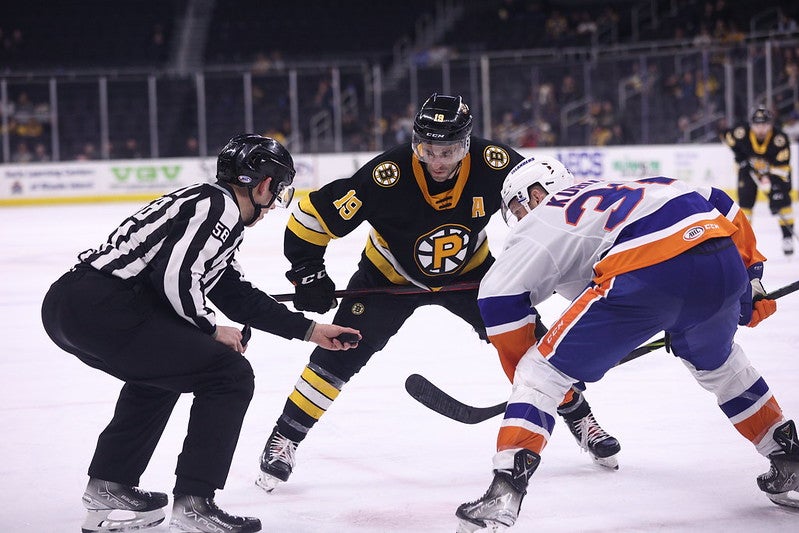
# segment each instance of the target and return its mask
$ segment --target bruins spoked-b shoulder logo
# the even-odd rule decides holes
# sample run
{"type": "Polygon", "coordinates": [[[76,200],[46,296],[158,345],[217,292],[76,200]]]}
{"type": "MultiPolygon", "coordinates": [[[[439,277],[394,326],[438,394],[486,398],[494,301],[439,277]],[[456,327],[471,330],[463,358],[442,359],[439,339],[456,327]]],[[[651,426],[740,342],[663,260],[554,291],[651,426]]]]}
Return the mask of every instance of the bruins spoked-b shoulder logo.
{"type": "Polygon", "coordinates": [[[391,161],[384,161],[379,164],[373,169],[372,176],[375,182],[382,187],[391,187],[399,180],[400,174],[400,169],[398,165],[391,161]]]}
{"type": "Polygon", "coordinates": [[[463,267],[466,261],[467,250],[470,242],[470,230],[464,226],[455,224],[448,224],[439,227],[417,239],[415,246],[416,261],[421,271],[430,276],[444,275],[454,273],[463,267]]]}
{"type": "Polygon", "coordinates": [[[493,145],[489,145],[484,149],[483,156],[485,161],[488,166],[496,170],[504,169],[509,164],[510,158],[508,152],[503,148],[493,145]]]}

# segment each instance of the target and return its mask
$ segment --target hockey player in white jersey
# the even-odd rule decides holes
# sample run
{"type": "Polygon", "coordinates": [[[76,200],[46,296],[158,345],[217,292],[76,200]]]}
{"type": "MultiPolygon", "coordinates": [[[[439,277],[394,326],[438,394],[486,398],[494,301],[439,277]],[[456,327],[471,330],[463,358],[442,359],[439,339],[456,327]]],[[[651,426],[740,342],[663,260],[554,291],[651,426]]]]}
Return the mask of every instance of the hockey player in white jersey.
{"type": "Polygon", "coordinates": [[[761,281],[764,257],[758,252],[751,226],[737,205],[724,192],[711,188],[695,189],[682,182],[662,176],[627,182],[592,180],[576,183],[570,172],[555,158],[534,157],[521,162],[507,175],[502,192],[505,216],[517,221],[508,236],[503,251],[481,283],[478,302],[492,343],[499,351],[527,350],[516,370],[514,386],[498,436],[493,479],[484,497],[458,507],[459,532],[501,529],[515,524],[530,477],[535,472],[554,425],[555,408],[575,381],[596,382],[627,353],[663,330],[669,336],[673,353],[683,361],[701,386],[716,395],[720,408],[741,435],[770,461],[771,471],[759,476],[756,483],[777,504],[797,506],[796,490],[799,485],[799,448],[794,421],[786,420],[770,388],[733,339],[738,325],[754,326],[776,311],[776,301],[767,299],[761,281]],[[521,346],[531,325],[529,309],[547,299],[555,291],[572,302],[536,346],[521,346]]]}

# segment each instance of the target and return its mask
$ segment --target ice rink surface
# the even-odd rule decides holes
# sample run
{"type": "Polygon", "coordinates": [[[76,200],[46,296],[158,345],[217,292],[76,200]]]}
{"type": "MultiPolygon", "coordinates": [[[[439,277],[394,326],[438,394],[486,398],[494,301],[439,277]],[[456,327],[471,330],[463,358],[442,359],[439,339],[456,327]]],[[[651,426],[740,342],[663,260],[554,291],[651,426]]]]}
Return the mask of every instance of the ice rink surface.
{"type": "MultiPolygon", "coordinates": [[[[491,405],[506,400],[510,389],[491,346],[482,343],[466,324],[436,306],[420,309],[393,340],[352,380],[298,450],[296,469],[289,482],[268,495],[254,486],[259,454],[313,346],[256,332],[247,351],[256,373],[256,391],[245,422],[226,488],[217,494],[217,503],[231,513],[259,516],[267,533],[305,533],[452,532],[456,529],[455,509],[460,503],[480,497],[489,484],[498,418],[471,427],[448,420],[416,403],[404,392],[403,383],[408,374],[421,373],[457,398],[474,405],[491,405]]],[[[769,464],[730,425],[709,393],[700,388],[680,362],[661,350],[610,371],[601,382],[589,385],[587,396],[600,423],[621,441],[620,469],[615,473],[594,466],[559,422],[531,484],[514,532],[747,532],[798,531],[799,515],[772,504],[758,489],[754,480],[769,464]]],[[[75,263],[76,253],[100,243],[138,204],[0,208],[0,291],[2,351],[0,358],[0,494],[0,531],[54,533],[79,531],[84,515],[81,498],[96,437],[109,421],[121,383],[60,351],[45,335],[39,317],[40,302],[49,285],[75,263]]],[[[799,417],[799,292],[780,299],[778,313],[755,329],[741,328],[737,338],[789,416],[799,417]]],[[[286,213],[276,210],[246,234],[239,258],[249,279],[269,293],[291,292],[283,273],[288,266],[281,249],[286,213]]],[[[172,492],[174,464],[184,437],[191,396],[182,397],[140,485],[146,489],[172,492]]],[[[756,209],[755,226],[761,249],[768,257],[763,284],[770,291],[799,279],[799,259],[783,258],[776,222],[760,204],[756,209]]],[[[330,276],[342,289],[356,266],[366,235],[366,228],[331,244],[326,259],[330,276]]],[[[497,216],[488,227],[493,250],[499,252],[506,229],[497,216]]],[[[556,296],[538,309],[549,324],[566,302],[556,296]]],[[[168,531],[166,523],[151,531],[168,531]]]]}

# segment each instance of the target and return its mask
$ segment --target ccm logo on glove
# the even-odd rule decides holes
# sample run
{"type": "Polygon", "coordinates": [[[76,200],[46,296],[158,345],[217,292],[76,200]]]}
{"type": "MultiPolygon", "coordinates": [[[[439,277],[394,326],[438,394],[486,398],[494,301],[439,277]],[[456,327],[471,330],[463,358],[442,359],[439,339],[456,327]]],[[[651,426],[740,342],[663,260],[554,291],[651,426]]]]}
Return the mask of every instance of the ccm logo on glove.
{"type": "Polygon", "coordinates": [[[286,277],[295,287],[295,293],[292,301],[295,308],[300,311],[308,311],[320,313],[324,313],[338,305],[335,296],[335,284],[327,275],[323,262],[315,262],[299,266],[286,272],[286,277]]]}

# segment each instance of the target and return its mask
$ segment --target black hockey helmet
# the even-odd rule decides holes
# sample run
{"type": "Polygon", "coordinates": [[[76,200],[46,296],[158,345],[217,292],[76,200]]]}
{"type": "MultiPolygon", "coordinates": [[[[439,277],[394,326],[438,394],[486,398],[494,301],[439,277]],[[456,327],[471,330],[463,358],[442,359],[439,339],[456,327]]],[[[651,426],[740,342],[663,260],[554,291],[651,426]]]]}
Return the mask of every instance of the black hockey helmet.
{"type": "Polygon", "coordinates": [[[425,161],[423,145],[428,144],[445,146],[452,145],[459,148],[458,153],[461,160],[469,150],[469,141],[472,129],[472,116],[468,107],[463,101],[461,96],[451,96],[434,93],[422,105],[414,120],[412,144],[414,152],[421,161],[425,161]]]}
{"type": "Polygon", "coordinates": [[[763,106],[759,106],[753,113],[750,120],[750,123],[755,124],[768,124],[772,123],[773,117],[772,113],[767,108],[763,106]]]}
{"type": "Polygon", "coordinates": [[[286,148],[277,141],[269,137],[252,134],[240,134],[230,139],[218,156],[217,165],[217,180],[235,185],[247,187],[250,191],[268,177],[272,178],[269,188],[278,204],[284,207],[288,206],[293,196],[294,189],[291,185],[296,173],[291,155],[286,148]]]}

